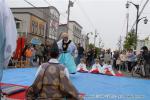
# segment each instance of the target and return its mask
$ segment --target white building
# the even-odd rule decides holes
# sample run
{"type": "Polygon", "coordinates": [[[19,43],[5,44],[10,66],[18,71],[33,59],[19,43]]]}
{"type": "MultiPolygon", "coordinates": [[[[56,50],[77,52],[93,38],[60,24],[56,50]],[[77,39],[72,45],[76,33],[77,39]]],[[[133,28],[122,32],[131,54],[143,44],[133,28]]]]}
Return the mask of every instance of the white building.
{"type": "MultiPolygon", "coordinates": [[[[81,36],[82,30],[82,26],[81,26],[75,21],[69,21],[69,25],[68,32],[70,41],[71,40],[76,44],[77,44],[81,42],[80,40],[82,39],[82,34],[81,36]]],[[[67,34],[67,24],[63,24],[59,25],[59,36],[61,36],[61,33],[66,32],[67,34]]]]}
{"type": "Polygon", "coordinates": [[[137,50],[140,50],[143,46],[147,46],[150,51],[150,39],[149,41],[150,38],[146,40],[138,40],[137,45],[137,50]]]}
{"type": "MultiPolygon", "coordinates": [[[[88,39],[87,35],[82,34],[82,26],[81,26],[75,21],[69,21],[69,29],[68,32],[70,41],[71,40],[77,45],[79,42],[85,49],[89,43],[89,37],[88,39]]],[[[59,36],[58,38],[60,41],[62,33],[65,32],[67,33],[67,24],[63,24],[59,25],[59,36]]]]}
{"type": "Polygon", "coordinates": [[[28,36],[27,40],[29,41],[33,38],[36,37],[40,39],[43,43],[48,44],[53,43],[51,42],[55,39],[56,40],[58,36],[59,19],[60,15],[59,11],[55,7],[51,6],[49,7],[37,7],[39,8],[29,7],[13,8],[10,9],[12,10],[14,17],[18,19],[21,21],[17,21],[16,25],[19,26],[20,24],[20,29],[18,29],[18,32],[26,33],[28,36]]]}

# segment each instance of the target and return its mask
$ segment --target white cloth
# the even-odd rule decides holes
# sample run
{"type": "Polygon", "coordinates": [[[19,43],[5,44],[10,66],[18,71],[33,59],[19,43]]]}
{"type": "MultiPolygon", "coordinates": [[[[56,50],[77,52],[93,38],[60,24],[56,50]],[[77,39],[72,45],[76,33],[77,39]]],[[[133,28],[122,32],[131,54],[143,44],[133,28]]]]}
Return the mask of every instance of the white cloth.
{"type": "Polygon", "coordinates": [[[101,73],[103,73],[103,67],[99,64],[95,64],[91,67],[93,68],[89,71],[92,72],[94,70],[99,69],[97,70],[101,73]]]}
{"type": "Polygon", "coordinates": [[[115,75],[115,72],[113,70],[112,65],[110,65],[104,64],[103,67],[105,73],[106,69],[107,69],[113,74],[111,75],[115,75]]]}
{"type": "Polygon", "coordinates": [[[3,50],[5,50],[0,52],[1,53],[5,54],[4,55],[3,57],[2,55],[0,59],[4,59],[3,60],[6,67],[12,54],[15,50],[16,48],[16,44],[17,34],[16,25],[14,20],[14,16],[13,16],[11,11],[8,7],[5,1],[6,0],[0,0],[0,49],[3,50]]]}
{"type": "Polygon", "coordinates": [[[2,77],[3,68],[7,66],[11,57],[13,52],[14,52],[16,48],[16,44],[17,34],[16,26],[13,15],[12,15],[11,11],[8,7],[5,1],[6,0],[0,0],[0,82],[2,77]]]}
{"type": "Polygon", "coordinates": [[[80,63],[79,65],[78,63],[77,70],[78,72],[81,68],[85,71],[88,71],[85,64],[80,63]]]}
{"type": "Polygon", "coordinates": [[[121,61],[127,61],[127,56],[124,54],[120,54],[120,57],[121,61]]]}
{"type": "Polygon", "coordinates": [[[111,61],[111,54],[105,53],[104,56],[104,62],[108,63],[106,62],[111,61]]]}

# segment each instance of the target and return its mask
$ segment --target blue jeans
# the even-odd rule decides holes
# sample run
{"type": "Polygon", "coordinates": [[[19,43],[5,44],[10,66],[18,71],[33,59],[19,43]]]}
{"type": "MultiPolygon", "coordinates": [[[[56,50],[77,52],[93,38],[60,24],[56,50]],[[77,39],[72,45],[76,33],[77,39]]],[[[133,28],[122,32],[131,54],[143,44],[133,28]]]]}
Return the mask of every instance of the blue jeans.
{"type": "Polygon", "coordinates": [[[78,55],[76,59],[76,64],[77,66],[80,62],[80,59],[84,56],[82,55],[78,55]]]}

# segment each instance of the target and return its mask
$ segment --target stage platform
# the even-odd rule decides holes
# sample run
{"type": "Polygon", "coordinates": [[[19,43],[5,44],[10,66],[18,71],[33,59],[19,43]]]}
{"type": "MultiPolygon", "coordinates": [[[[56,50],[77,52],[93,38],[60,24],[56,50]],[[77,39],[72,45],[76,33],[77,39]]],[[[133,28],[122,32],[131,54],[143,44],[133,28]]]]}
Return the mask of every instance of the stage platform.
{"type": "MultiPolygon", "coordinates": [[[[79,91],[80,93],[84,93],[85,95],[85,100],[149,100],[150,94],[150,80],[141,79],[137,79],[124,77],[120,77],[103,75],[99,74],[82,73],[78,73],[74,75],[71,75],[71,80],[72,82],[79,91]]],[[[14,69],[10,69],[4,70],[4,72],[2,82],[5,83],[21,85],[26,86],[30,86],[34,80],[35,78],[35,74],[37,70],[37,68],[18,68],[14,69]]]]}

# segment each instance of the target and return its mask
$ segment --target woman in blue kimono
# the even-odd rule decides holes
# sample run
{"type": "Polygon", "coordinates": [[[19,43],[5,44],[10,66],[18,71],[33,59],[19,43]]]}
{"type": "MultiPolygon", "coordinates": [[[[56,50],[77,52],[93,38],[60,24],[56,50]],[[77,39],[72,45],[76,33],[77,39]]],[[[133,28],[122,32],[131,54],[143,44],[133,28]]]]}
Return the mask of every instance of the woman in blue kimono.
{"type": "Polygon", "coordinates": [[[58,44],[57,42],[60,51],[59,62],[65,65],[67,68],[70,74],[75,74],[76,72],[76,65],[74,60],[74,56],[78,56],[75,54],[77,54],[77,50],[76,46],[72,41],[68,39],[68,34],[67,33],[63,33],[63,38],[62,36],[63,39],[59,41],[58,40],[58,44]]]}

